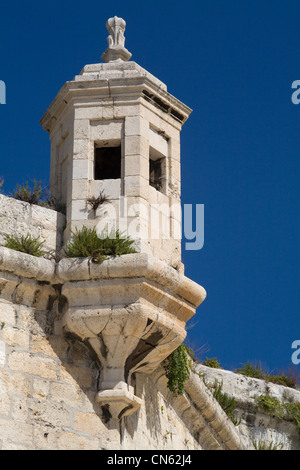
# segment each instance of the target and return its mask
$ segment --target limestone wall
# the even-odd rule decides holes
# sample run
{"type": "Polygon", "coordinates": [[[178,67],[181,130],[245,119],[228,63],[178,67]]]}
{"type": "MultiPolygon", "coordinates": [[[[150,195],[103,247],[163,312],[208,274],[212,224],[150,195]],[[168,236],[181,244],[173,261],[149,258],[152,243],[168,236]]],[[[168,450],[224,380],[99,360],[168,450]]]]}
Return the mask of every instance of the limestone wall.
{"type": "Polygon", "coordinates": [[[253,449],[253,440],[263,440],[283,443],[286,449],[299,449],[299,438],[294,424],[259,412],[254,402],[254,394],[268,391],[274,396],[300,400],[300,392],[245,377],[229,372],[198,366],[186,384],[186,392],[184,396],[175,397],[167,388],[167,381],[162,365],[151,375],[135,374],[135,394],[144,400],[141,408],[134,414],[124,418],[116,425],[95,401],[95,397],[100,371],[95,355],[90,348],[73,336],[67,337],[62,330],[61,319],[66,307],[59,285],[50,285],[47,281],[37,280],[43,271],[45,278],[55,268],[53,261],[39,260],[36,279],[21,277],[17,268],[15,273],[3,270],[4,262],[0,264],[0,446],[3,450],[14,449],[76,449],[80,450],[99,449],[199,450],[204,449],[253,449]],[[238,416],[242,418],[239,426],[234,426],[213,397],[206,384],[212,383],[216,378],[223,382],[223,390],[236,397],[238,404],[238,416]]]}
{"type": "MultiPolygon", "coordinates": [[[[277,418],[259,410],[254,395],[267,394],[286,401],[300,402],[300,391],[249,378],[227,371],[213,369],[199,365],[192,373],[187,383],[184,396],[174,397],[167,387],[167,381],[162,364],[152,374],[136,373],[133,378],[134,394],[143,400],[140,409],[130,416],[124,417],[116,423],[95,400],[101,373],[101,366],[95,353],[84,341],[63,331],[62,318],[68,306],[63,293],[64,280],[59,273],[65,264],[62,260],[59,267],[55,260],[37,258],[0,247],[0,449],[50,449],[111,449],[189,450],[214,449],[253,449],[254,441],[278,444],[285,449],[300,449],[300,440],[295,423],[290,420],[277,418]],[[234,425],[213,397],[208,384],[214,384],[215,379],[223,383],[223,391],[236,398],[237,406],[236,416],[241,420],[238,426],[234,425]]],[[[0,195],[0,242],[3,242],[5,232],[23,234],[28,231],[34,236],[45,238],[48,249],[55,249],[61,245],[64,216],[51,210],[25,203],[0,195]]],[[[90,279],[79,267],[79,263],[74,262],[75,280],[90,279]]],[[[96,267],[87,271],[96,283],[96,267]]],[[[177,286],[180,274],[174,270],[177,277],[172,280],[172,287],[177,286]]],[[[129,269],[127,264],[120,261],[119,270],[129,269]]]]}
{"type": "MultiPolygon", "coordinates": [[[[116,428],[94,399],[99,377],[99,368],[94,354],[81,342],[64,336],[61,329],[61,317],[65,307],[59,289],[31,279],[20,284],[20,278],[8,273],[1,275],[0,328],[0,448],[5,449],[88,449],[200,449],[237,448],[252,449],[254,439],[284,443],[285,448],[299,448],[299,439],[295,427],[292,423],[276,419],[258,411],[253,399],[254,393],[266,392],[266,384],[262,381],[245,378],[227,371],[219,371],[201,367],[201,375],[205,372],[205,380],[222,379],[225,390],[238,398],[238,415],[243,419],[238,427],[232,425],[204,385],[203,379],[194,373],[187,384],[185,397],[176,397],[167,389],[163,366],[158,368],[151,376],[136,373],[135,393],[144,400],[141,408],[134,415],[124,418],[116,428]]],[[[277,396],[287,393],[287,388],[273,385],[271,392],[277,396]]],[[[296,399],[300,400],[300,393],[288,388],[288,393],[296,399]]]]}
{"type": "Polygon", "coordinates": [[[123,420],[119,427],[113,427],[99,405],[95,404],[94,399],[99,372],[91,352],[81,343],[72,338],[67,339],[62,336],[60,326],[60,317],[64,306],[54,290],[50,287],[37,309],[33,303],[36,294],[26,300],[27,305],[13,303],[7,294],[0,304],[0,395],[0,446],[3,450],[14,449],[64,449],[95,450],[104,449],[165,449],[200,448],[199,444],[185,425],[181,417],[176,414],[166,398],[153,379],[141,375],[136,378],[136,393],[145,399],[145,403],[136,414],[123,420]]]}
{"type": "Polygon", "coordinates": [[[264,442],[266,445],[271,444],[283,450],[300,450],[300,434],[294,421],[288,418],[280,419],[274,414],[266,413],[259,409],[256,397],[266,395],[276,398],[282,403],[300,403],[300,391],[292,388],[274,384],[263,380],[248,377],[226,370],[216,369],[198,365],[196,370],[203,378],[206,384],[210,386],[214,384],[216,379],[222,386],[222,391],[235,398],[237,406],[235,415],[241,422],[236,428],[241,438],[244,448],[253,448],[254,443],[257,444],[264,442]]]}
{"type": "Polygon", "coordinates": [[[20,201],[0,194],[0,245],[5,244],[5,234],[22,236],[30,233],[32,237],[41,237],[45,242],[44,248],[48,251],[59,250],[62,245],[62,236],[65,225],[65,216],[54,210],[20,201]]]}

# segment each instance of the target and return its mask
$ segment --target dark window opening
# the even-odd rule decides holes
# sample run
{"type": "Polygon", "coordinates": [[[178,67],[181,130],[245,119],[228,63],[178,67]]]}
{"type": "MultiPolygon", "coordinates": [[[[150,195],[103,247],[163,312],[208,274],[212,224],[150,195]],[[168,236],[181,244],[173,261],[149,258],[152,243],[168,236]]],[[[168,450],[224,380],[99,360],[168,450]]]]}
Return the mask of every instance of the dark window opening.
{"type": "Polygon", "coordinates": [[[95,147],[95,156],[94,179],[96,180],[113,179],[117,179],[121,178],[121,146],[115,147],[95,147]]]}
{"type": "Polygon", "coordinates": [[[163,187],[163,171],[162,167],[164,158],[154,160],[150,158],[149,171],[149,182],[152,187],[159,191],[162,191],[163,187]]]}

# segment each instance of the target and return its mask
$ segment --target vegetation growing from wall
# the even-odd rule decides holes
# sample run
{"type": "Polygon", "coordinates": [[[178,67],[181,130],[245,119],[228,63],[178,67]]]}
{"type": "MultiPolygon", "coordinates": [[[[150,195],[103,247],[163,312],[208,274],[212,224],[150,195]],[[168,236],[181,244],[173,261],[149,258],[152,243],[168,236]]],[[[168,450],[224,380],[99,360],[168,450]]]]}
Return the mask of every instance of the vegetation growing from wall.
{"type": "Polygon", "coordinates": [[[25,184],[21,185],[18,184],[13,194],[12,195],[15,199],[30,203],[31,204],[38,204],[41,198],[42,194],[42,187],[41,182],[34,179],[33,182],[33,187],[31,187],[30,188],[28,180],[25,184]]]}
{"type": "Polygon", "coordinates": [[[213,395],[227,415],[236,426],[240,424],[240,420],[239,420],[235,417],[234,413],[236,409],[236,402],[234,397],[231,397],[226,393],[222,391],[223,383],[216,380],[215,381],[213,385],[213,395]]]}
{"type": "Polygon", "coordinates": [[[281,402],[278,398],[267,395],[261,395],[256,397],[255,399],[259,407],[262,411],[280,419],[286,418],[292,420],[297,426],[299,434],[300,436],[300,402],[286,401],[288,402],[281,402]]]}
{"type": "Polygon", "coordinates": [[[183,395],[184,391],[185,381],[189,378],[193,360],[188,356],[188,349],[183,343],[169,355],[165,362],[165,370],[168,381],[167,385],[170,391],[174,393],[174,396],[183,395]]]}
{"type": "Polygon", "coordinates": [[[218,362],[217,358],[208,358],[206,357],[205,361],[202,362],[202,365],[206,366],[211,368],[222,369],[219,362],[218,362]]]}
{"type": "Polygon", "coordinates": [[[260,440],[261,441],[254,441],[253,443],[255,450],[282,450],[283,448],[283,444],[281,443],[277,443],[277,444],[272,441],[268,442],[260,440]]]}
{"type": "Polygon", "coordinates": [[[94,212],[102,205],[109,202],[110,201],[108,197],[105,195],[104,190],[100,191],[100,192],[98,197],[93,196],[88,198],[87,201],[87,202],[91,207],[94,212]]]}
{"type": "MultiPolygon", "coordinates": [[[[66,209],[65,205],[51,196],[47,187],[42,185],[42,182],[37,180],[33,179],[33,183],[30,185],[28,181],[21,185],[17,185],[15,190],[10,196],[18,200],[32,204],[38,205],[47,208],[66,214],[66,209]]],[[[3,179],[1,184],[1,178],[0,180],[0,193],[3,183],[3,179]]]]}
{"type": "Polygon", "coordinates": [[[73,236],[71,241],[67,245],[65,251],[66,257],[90,257],[93,262],[100,263],[104,261],[109,256],[117,256],[130,253],[135,253],[136,251],[133,247],[134,240],[131,240],[130,237],[124,236],[118,231],[113,231],[109,234],[106,232],[102,232],[99,237],[95,228],[89,228],[84,226],[79,230],[76,228],[72,234],[73,236]]]}
{"type": "Polygon", "coordinates": [[[270,374],[264,371],[262,367],[258,364],[253,365],[249,361],[245,364],[241,364],[243,367],[237,369],[236,372],[249,377],[261,379],[269,382],[293,388],[295,388],[300,377],[292,376],[292,374],[288,375],[282,373],[278,375],[270,374]]]}
{"type": "Polygon", "coordinates": [[[45,255],[46,253],[42,248],[44,244],[44,241],[40,241],[40,237],[33,238],[29,232],[27,235],[19,237],[16,235],[6,235],[6,242],[4,246],[13,250],[29,254],[35,256],[40,257],[45,255]]]}

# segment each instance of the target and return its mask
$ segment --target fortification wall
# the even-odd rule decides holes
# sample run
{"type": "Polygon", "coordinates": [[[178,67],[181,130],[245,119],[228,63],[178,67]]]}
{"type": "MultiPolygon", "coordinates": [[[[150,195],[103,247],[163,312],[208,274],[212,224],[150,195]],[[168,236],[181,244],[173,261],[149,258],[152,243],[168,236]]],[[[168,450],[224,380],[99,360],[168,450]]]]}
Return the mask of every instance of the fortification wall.
{"type": "MultiPolygon", "coordinates": [[[[254,399],[254,395],[268,392],[273,396],[300,401],[300,392],[256,379],[250,379],[231,372],[198,366],[187,381],[185,396],[175,397],[168,389],[164,369],[161,365],[152,375],[135,374],[135,394],[144,400],[141,408],[134,414],[124,418],[116,425],[94,400],[101,371],[94,353],[84,344],[73,337],[66,337],[62,330],[61,318],[66,307],[64,298],[60,295],[60,286],[17,275],[3,270],[4,263],[0,262],[0,448],[5,449],[67,449],[90,450],[149,449],[153,450],[252,449],[254,440],[283,444],[285,449],[299,449],[299,438],[295,424],[287,420],[279,419],[259,411],[254,399]],[[212,384],[215,379],[223,383],[223,391],[236,398],[238,407],[236,416],[242,420],[238,426],[234,426],[213,397],[207,385],[212,384]]],[[[40,272],[49,273],[54,266],[53,262],[47,260],[39,261],[40,272]]]]}
{"type": "Polygon", "coordinates": [[[300,403],[300,390],[275,384],[267,381],[249,377],[226,370],[210,368],[202,365],[197,365],[197,371],[203,378],[206,384],[210,387],[214,385],[215,381],[222,385],[222,391],[230,397],[234,397],[236,404],[236,409],[235,416],[241,422],[236,428],[245,447],[250,449],[255,443],[257,447],[260,443],[271,444],[279,449],[290,450],[300,450],[300,430],[294,420],[286,415],[282,418],[278,416],[275,412],[264,412],[258,405],[257,398],[264,396],[268,396],[279,400],[280,405],[288,403],[293,404],[300,403]]]}
{"type": "MultiPolygon", "coordinates": [[[[72,449],[84,450],[95,449],[148,449],[152,450],[253,449],[253,441],[282,444],[284,449],[300,449],[300,442],[297,428],[291,420],[277,418],[259,410],[254,395],[267,393],[284,400],[300,402],[300,392],[246,377],[227,371],[212,369],[198,365],[187,382],[184,396],[175,397],[168,389],[164,368],[160,366],[150,375],[136,373],[134,379],[135,395],[142,399],[142,406],[138,411],[116,423],[95,400],[101,372],[101,367],[95,354],[86,344],[63,331],[62,317],[67,307],[66,298],[61,294],[63,283],[57,274],[59,270],[57,261],[35,257],[0,247],[0,448],[5,450],[72,449]],[[208,385],[214,383],[215,379],[223,383],[223,391],[236,398],[237,406],[237,417],[242,420],[238,426],[234,425],[213,397],[208,385]]],[[[49,209],[31,205],[0,195],[0,235],[2,242],[6,233],[39,235],[46,240],[47,247],[54,250],[61,245],[64,216],[49,209]]]]}
{"type": "MultiPolygon", "coordinates": [[[[100,371],[91,352],[86,346],[72,338],[65,338],[61,333],[60,318],[63,306],[53,287],[47,287],[47,291],[36,304],[36,295],[28,296],[22,304],[18,304],[2,296],[0,304],[0,324],[6,323],[0,329],[0,446],[3,450],[14,449],[86,450],[117,449],[199,449],[200,445],[169,403],[167,398],[151,377],[136,375],[136,394],[145,399],[142,408],[135,414],[126,418],[116,427],[108,420],[107,414],[94,401],[100,371]]],[[[35,293],[40,289],[37,283],[35,293]]],[[[15,292],[18,297],[18,287],[15,292]]]]}

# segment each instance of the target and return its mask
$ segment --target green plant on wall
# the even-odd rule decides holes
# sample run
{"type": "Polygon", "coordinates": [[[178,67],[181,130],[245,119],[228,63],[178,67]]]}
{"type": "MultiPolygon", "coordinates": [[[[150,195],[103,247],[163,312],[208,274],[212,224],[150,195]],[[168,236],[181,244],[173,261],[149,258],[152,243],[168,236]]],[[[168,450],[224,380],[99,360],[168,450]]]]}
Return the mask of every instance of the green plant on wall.
{"type": "Polygon", "coordinates": [[[213,387],[213,395],[227,415],[236,426],[240,424],[240,420],[239,420],[235,417],[234,413],[236,409],[236,402],[234,397],[231,397],[226,393],[222,391],[223,384],[215,380],[213,387]]]}
{"type": "Polygon", "coordinates": [[[42,194],[42,187],[41,182],[34,179],[33,182],[33,187],[30,187],[28,181],[25,184],[21,185],[17,185],[16,189],[13,194],[13,198],[32,204],[38,204],[41,198],[42,194]]]}
{"type": "Polygon", "coordinates": [[[134,240],[131,240],[130,237],[124,236],[117,230],[116,232],[112,231],[109,235],[107,232],[102,232],[99,237],[95,228],[89,228],[84,226],[79,230],[76,228],[72,235],[72,239],[67,245],[65,251],[66,257],[91,257],[94,262],[99,263],[103,262],[107,256],[116,256],[137,252],[133,247],[134,240]]]}
{"type": "Polygon", "coordinates": [[[283,444],[281,443],[277,443],[277,444],[272,441],[268,442],[260,440],[258,441],[254,441],[253,444],[255,449],[258,450],[281,450],[283,449],[283,444]]]}
{"type": "Polygon", "coordinates": [[[204,360],[202,364],[208,367],[220,369],[222,369],[219,362],[218,362],[217,358],[207,358],[206,356],[205,362],[204,360]]]}
{"type": "Polygon", "coordinates": [[[8,248],[35,256],[40,257],[45,255],[47,253],[42,249],[45,241],[41,241],[39,237],[33,238],[29,232],[27,235],[19,237],[16,235],[6,235],[6,242],[4,246],[8,248]]]}
{"type": "Polygon", "coordinates": [[[270,374],[263,370],[262,366],[258,364],[251,364],[249,361],[245,364],[241,364],[242,367],[237,369],[236,372],[245,376],[265,380],[265,381],[293,388],[296,388],[297,384],[299,380],[299,375],[292,376],[292,370],[289,375],[282,373],[278,375],[270,374]]]}
{"type": "Polygon", "coordinates": [[[184,394],[184,388],[186,380],[189,378],[192,364],[192,360],[190,358],[187,353],[187,348],[183,343],[169,355],[165,362],[165,370],[168,381],[167,385],[170,391],[174,393],[175,396],[184,394]]]}
{"type": "Polygon", "coordinates": [[[255,399],[260,409],[266,413],[270,414],[280,419],[286,418],[292,420],[296,425],[300,436],[300,402],[295,402],[291,401],[285,402],[281,402],[278,398],[267,395],[259,395],[255,399]]]}

